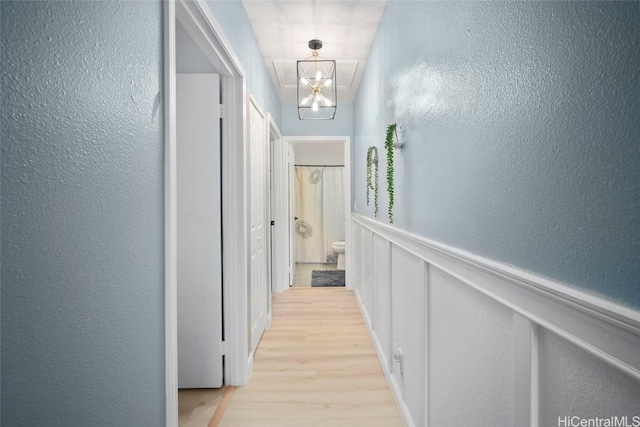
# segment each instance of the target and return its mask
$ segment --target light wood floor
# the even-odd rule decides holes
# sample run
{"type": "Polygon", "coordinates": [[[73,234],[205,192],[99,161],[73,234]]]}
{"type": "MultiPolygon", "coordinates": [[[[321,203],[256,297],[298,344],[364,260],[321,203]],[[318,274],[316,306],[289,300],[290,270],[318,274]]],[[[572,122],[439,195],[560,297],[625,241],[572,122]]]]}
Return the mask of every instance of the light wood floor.
{"type": "Polygon", "coordinates": [[[311,278],[313,270],[336,270],[337,264],[331,264],[313,263],[315,264],[307,263],[296,263],[296,267],[294,276],[293,287],[311,287],[311,278]]]}
{"type": "Polygon", "coordinates": [[[293,288],[275,297],[273,308],[273,321],[260,342],[254,361],[254,367],[248,385],[236,389],[220,425],[224,427],[255,426],[300,427],[348,427],[391,427],[403,425],[373,348],[368,332],[361,315],[353,292],[342,288],[293,288]]]}
{"type": "Polygon", "coordinates": [[[179,427],[207,427],[217,408],[224,394],[226,387],[218,389],[189,389],[179,390],[178,394],[179,406],[179,427]]]}

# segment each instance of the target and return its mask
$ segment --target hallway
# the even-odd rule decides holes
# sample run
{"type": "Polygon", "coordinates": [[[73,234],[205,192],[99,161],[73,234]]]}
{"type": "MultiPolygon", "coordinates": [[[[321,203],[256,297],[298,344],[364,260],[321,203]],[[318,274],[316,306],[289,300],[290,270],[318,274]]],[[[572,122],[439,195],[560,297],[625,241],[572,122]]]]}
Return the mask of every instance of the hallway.
{"type": "MultiPolygon", "coordinates": [[[[214,407],[227,408],[220,425],[371,426],[552,426],[561,423],[585,424],[614,415],[640,427],[640,46],[640,1],[450,2],[412,1],[116,0],[108,1],[0,1],[0,312],[0,426],[190,426],[214,419],[214,407]],[[290,288],[297,235],[320,236],[320,227],[295,229],[295,161],[300,166],[344,166],[344,224],[347,288],[290,288]],[[295,144],[344,143],[344,162],[328,162],[326,149],[306,161],[296,156],[295,144]],[[311,99],[335,89],[332,120],[305,120],[311,99]],[[209,85],[192,90],[199,100],[178,107],[178,82],[208,76],[209,85]],[[331,67],[311,73],[297,67],[315,54],[331,67]],[[196,130],[195,117],[203,129],[195,144],[184,136],[196,130]],[[204,173],[189,186],[184,171],[204,173]],[[184,238],[185,224],[193,225],[193,238],[184,238]],[[225,383],[229,394],[209,391],[225,383]],[[194,368],[190,377],[180,367],[194,368]]],[[[334,261],[328,252],[308,262],[334,261]]],[[[309,264],[298,272],[308,282],[309,264]]]]}
{"type": "Polygon", "coordinates": [[[221,426],[386,426],[402,426],[401,420],[374,350],[354,293],[343,288],[295,288],[277,295],[274,302],[272,323],[260,342],[255,358],[253,371],[247,386],[237,388],[222,420],[221,426]]]}

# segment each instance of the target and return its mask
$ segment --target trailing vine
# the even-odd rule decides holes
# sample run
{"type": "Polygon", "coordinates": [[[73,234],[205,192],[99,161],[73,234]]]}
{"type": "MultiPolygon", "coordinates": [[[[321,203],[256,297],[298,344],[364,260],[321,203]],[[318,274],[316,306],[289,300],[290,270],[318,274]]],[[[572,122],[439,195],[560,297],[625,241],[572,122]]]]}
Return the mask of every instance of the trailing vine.
{"type": "Polygon", "coordinates": [[[367,177],[367,190],[366,194],[367,206],[369,206],[370,200],[369,190],[374,190],[374,216],[377,217],[378,213],[378,152],[376,146],[370,146],[367,152],[367,167],[366,171],[367,177]],[[373,167],[375,164],[375,175],[374,177],[373,167]]]}
{"type": "Polygon", "coordinates": [[[393,123],[387,127],[385,146],[387,153],[387,188],[389,196],[388,214],[390,223],[393,223],[394,190],[394,162],[393,158],[394,140],[394,136],[397,124],[393,123]]]}

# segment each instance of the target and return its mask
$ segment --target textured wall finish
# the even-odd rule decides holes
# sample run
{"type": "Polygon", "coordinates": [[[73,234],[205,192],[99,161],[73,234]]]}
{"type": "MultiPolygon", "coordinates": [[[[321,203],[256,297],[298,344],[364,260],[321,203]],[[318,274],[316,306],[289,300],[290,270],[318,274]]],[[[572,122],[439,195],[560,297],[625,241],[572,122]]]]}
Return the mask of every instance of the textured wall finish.
{"type": "MultiPolygon", "coordinates": [[[[2,363],[2,337],[2,330],[1,313],[0,316],[0,425],[2,421],[2,410],[1,412],[2,404],[1,405],[2,398],[2,385],[1,381],[2,363]]],[[[0,258],[0,313],[1,311],[2,302],[1,294],[2,296],[1,287],[1,276],[2,278],[1,269],[1,255],[0,258]]],[[[1,171],[2,171],[1,164],[2,164],[1,159],[1,148],[0,151],[0,201],[1,199],[1,190],[2,186],[1,171]]],[[[1,42],[2,38],[0,37],[0,71],[2,68],[2,44],[1,42]]],[[[2,120],[0,114],[0,144],[2,140],[2,120]]],[[[2,104],[2,91],[1,79],[0,82],[0,107],[2,104]]],[[[0,6],[0,26],[2,21],[2,9],[0,6]]],[[[1,253],[1,242],[2,240],[0,231],[0,255],[1,253]]],[[[0,225],[1,223],[1,209],[0,207],[0,225]]],[[[0,108],[0,113],[1,115],[2,108],[0,108]]],[[[0,28],[0,35],[1,37],[1,26],[0,28]]]]}
{"type": "MultiPolygon", "coordinates": [[[[354,198],[357,212],[373,217],[373,206],[366,207],[365,182],[366,148],[374,143],[382,150],[386,125],[395,122],[402,127],[403,149],[396,152],[395,225],[410,232],[557,280],[635,308],[640,308],[640,142],[640,56],[640,2],[388,2],[354,106],[354,198]]],[[[388,202],[385,181],[381,180],[380,211],[385,213],[388,202]]]]}
{"type": "Polygon", "coordinates": [[[2,115],[1,119],[2,159],[1,261],[2,269],[2,426],[164,426],[164,326],[163,117],[160,93],[162,86],[162,2],[15,2],[1,1],[2,115]]]}

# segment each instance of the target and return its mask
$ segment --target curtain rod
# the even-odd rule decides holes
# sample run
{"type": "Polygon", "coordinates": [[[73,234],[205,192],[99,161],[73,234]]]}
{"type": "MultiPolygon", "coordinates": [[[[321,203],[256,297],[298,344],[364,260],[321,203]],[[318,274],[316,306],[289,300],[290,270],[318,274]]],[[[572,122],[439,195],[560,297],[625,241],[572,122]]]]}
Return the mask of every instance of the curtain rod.
{"type": "Polygon", "coordinates": [[[296,164],[293,166],[308,167],[344,167],[344,165],[300,165],[296,164]]]}

